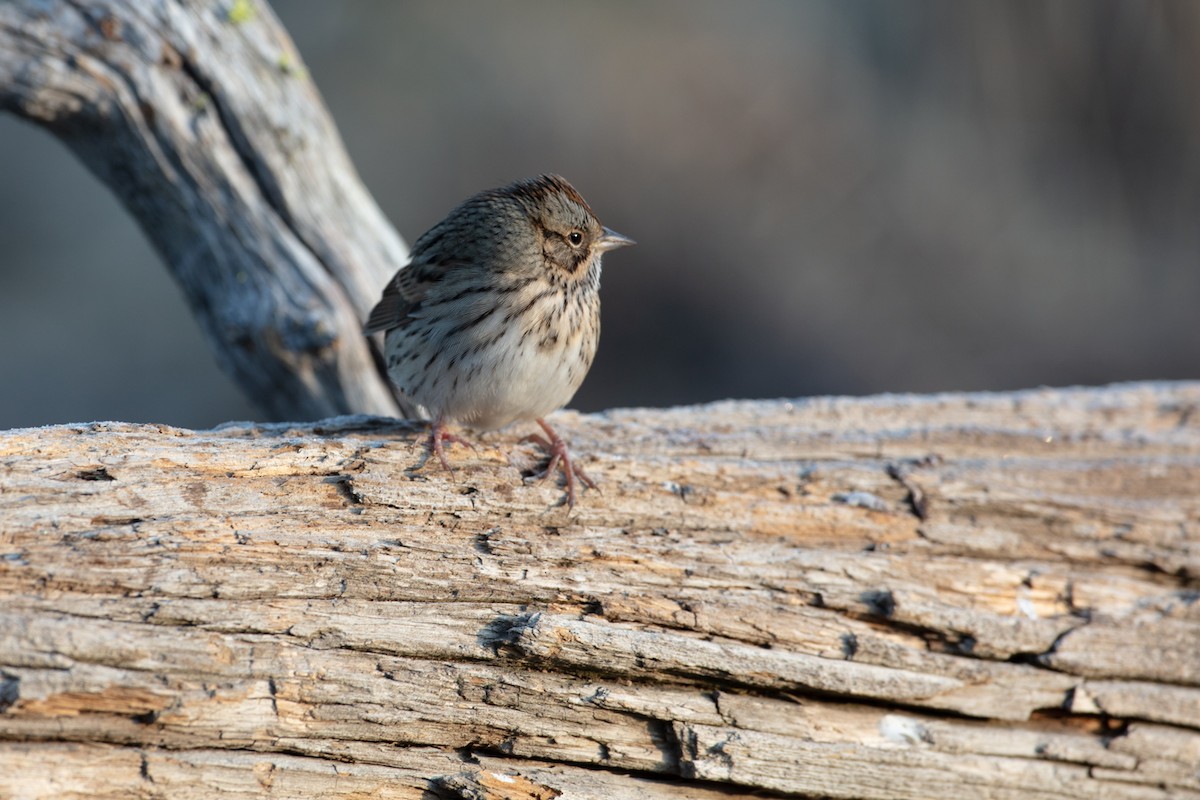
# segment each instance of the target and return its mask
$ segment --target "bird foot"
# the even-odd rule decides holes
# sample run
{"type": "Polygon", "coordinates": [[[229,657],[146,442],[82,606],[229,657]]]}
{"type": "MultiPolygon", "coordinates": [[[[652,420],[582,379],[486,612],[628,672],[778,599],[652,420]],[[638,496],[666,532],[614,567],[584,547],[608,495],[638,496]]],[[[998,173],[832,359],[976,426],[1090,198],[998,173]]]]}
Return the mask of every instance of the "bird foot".
{"type": "Polygon", "coordinates": [[[598,486],[586,473],[583,468],[572,460],[567,443],[542,419],[536,419],[539,425],[548,436],[544,437],[536,433],[526,436],[522,441],[535,443],[549,454],[550,458],[545,470],[534,476],[537,481],[544,480],[561,466],[565,479],[567,494],[567,506],[572,510],[575,503],[575,481],[577,477],[587,488],[598,490],[598,486]]]}
{"type": "Polygon", "coordinates": [[[432,425],[428,447],[431,453],[436,456],[446,470],[453,472],[454,470],[446,458],[444,445],[456,443],[467,446],[473,450],[477,449],[474,443],[464,438],[449,432],[446,425],[443,421],[439,420],[432,425]]]}

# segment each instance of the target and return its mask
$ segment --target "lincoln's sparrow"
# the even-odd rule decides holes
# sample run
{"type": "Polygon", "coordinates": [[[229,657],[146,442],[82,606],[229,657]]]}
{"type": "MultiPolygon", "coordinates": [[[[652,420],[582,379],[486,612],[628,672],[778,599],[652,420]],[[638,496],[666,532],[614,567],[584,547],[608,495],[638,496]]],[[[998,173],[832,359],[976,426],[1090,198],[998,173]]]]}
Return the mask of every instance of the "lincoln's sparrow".
{"type": "Polygon", "coordinates": [[[529,436],[550,454],[544,477],[561,465],[565,477],[568,506],[574,506],[576,476],[590,488],[596,485],[571,458],[566,444],[542,418],[570,401],[591,366],[600,333],[599,290],[602,253],[634,242],[600,224],[582,196],[563,178],[550,175],[479,193],[463,203],[415,242],[411,262],[394,276],[365,324],[367,334],[386,330],[384,350],[390,379],[434,421],[428,447],[448,470],[444,442],[468,443],[446,430],[451,421],[479,430],[493,430],[518,421],[536,420],[548,438],[529,436]]]}

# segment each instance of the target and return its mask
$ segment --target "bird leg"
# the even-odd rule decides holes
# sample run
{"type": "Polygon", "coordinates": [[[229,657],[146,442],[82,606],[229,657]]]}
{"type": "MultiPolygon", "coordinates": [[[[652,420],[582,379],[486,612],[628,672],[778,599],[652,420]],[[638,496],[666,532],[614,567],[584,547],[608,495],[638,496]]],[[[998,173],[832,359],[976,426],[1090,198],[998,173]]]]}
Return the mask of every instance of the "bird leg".
{"type": "Polygon", "coordinates": [[[545,470],[536,476],[536,480],[543,480],[552,473],[561,465],[566,483],[568,508],[573,509],[575,501],[575,477],[589,488],[598,489],[597,485],[584,471],[582,467],[572,461],[567,443],[541,418],[535,420],[546,434],[547,438],[535,433],[525,437],[523,440],[535,443],[549,454],[550,459],[545,470]]]}
{"type": "Polygon", "coordinates": [[[454,471],[445,456],[444,443],[456,443],[468,446],[474,449],[475,445],[468,440],[454,434],[450,433],[445,422],[442,418],[438,418],[432,426],[428,448],[439,460],[444,468],[449,471],[454,471]]]}

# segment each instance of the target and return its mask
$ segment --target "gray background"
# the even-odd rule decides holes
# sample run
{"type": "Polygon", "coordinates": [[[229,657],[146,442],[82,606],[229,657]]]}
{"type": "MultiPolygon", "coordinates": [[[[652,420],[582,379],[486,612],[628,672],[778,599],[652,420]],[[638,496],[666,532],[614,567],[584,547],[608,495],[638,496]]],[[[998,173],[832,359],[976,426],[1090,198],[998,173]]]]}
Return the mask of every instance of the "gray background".
{"type": "MultiPolygon", "coordinates": [[[[1200,286],[1200,161],[1200,4],[1143,2],[727,2],[415,3],[277,0],[274,6],[296,41],[366,183],[408,242],[472,192],[544,171],[559,171],[575,183],[605,223],[640,242],[605,259],[601,353],[574,404],[581,409],[813,394],[989,389],[1197,376],[1200,286]]],[[[215,366],[182,298],[126,213],[56,140],[13,117],[0,118],[0,427],[109,418],[200,426],[257,415],[215,366]]]]}

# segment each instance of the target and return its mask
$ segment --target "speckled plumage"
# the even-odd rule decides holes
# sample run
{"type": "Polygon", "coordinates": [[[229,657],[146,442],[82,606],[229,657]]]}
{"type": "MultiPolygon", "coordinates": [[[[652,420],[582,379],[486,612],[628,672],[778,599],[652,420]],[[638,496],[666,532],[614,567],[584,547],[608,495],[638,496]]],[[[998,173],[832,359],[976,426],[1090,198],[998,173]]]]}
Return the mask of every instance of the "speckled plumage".
{"type": "Polygon", "coordinates": [[[491,430],[522,421],[537,420],[550,438],[533,437],[551,452],[550,472],[561,460],[567,478],[568,502],[574,504],[573,478],[577,475],[594,486],[571,461],[565,445],[541,418],[569,402],[591,367],[600,335],[599,290],[602,252],[633,242],[601,226],[586,202],[564,178],[550,175],[479,193],[463,203],[415,242],[411,262],[394,276],[366,323],[366,333],[385,331],[384,351],[390,380],[434,421],[430,447],[448,468],[441,442],[459,440],[446,432],[446,423],[457,422],[477,430],[491,430]]]}

